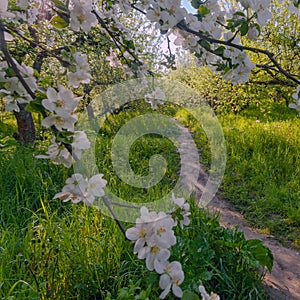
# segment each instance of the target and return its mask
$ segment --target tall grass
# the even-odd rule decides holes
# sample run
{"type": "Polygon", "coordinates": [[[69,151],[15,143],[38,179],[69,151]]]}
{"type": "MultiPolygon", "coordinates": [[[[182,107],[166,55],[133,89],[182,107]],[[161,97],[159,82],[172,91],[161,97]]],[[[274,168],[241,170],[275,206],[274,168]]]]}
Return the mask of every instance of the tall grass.
{"type": "Polygon", "coordinates": [[[230,200],[241,208],[248,220],[255,226],[278,237],[284,242],[292,242],[294,246],[299,246],[300,206],[300,192],[299,188],[300,182],[300,118],[294,117],[289,120],[257,121],[248,117],[231,115],[221,118],[227,143],[228,162],[222,188],[222,196],[230,200]]]}
{"type": "MultiPolygon", "coordinates": [[[[75,205],[52,200],[54,195],[62,188],[71,171],[34,158],[45,146],[39,143],[31,147],[25,147],[12,144],[0,149],[1,186],[0,193],[0,299],[157,299],[161,291],[158,287],[158,275],[147,270],[143,261],[139,261],[133,253],[133,247],[124,237],[112,219],[104,215],[95,207],[86,207],[81,204],[75,205]]],[[[187,277],[182,288],[196,291],[199,284],[203,283],[209,291],[213,290],[221,295],[222,299],[249,299],[250,294],[254,300],[267,298],[262,289],[259,266],[269,266],[271,259],[270,254],[260,244],[252,245],[246,241],[243,235],[235,230],[226,230],[219,226],[217,219],[209,217],[191,203],[194,217],[190,226],[184,230],[177,229],[178,243],[173,252],[172,260],[180,260],[187,277]],[[265,262],[258,259],[261,250],[268,258],[265,262]]],[[[110,147],[113,135],[129,116],[139,115],[135,108],[133,112],[123,112],[107,122],[99,135],[101,142],[97,147],[99,156],[98,167],[105,175],[114,191],[127,198],[142,201],[154,199],[163,193],[168,193],[176,181],[178,169],[178,154],[167,139],[152,135],[144,136],[132,147],[136,152],[131,155],[132,168],[139,174],[146,174],[148,170],[148,159],[154,154],[161,153],[168,162],[167,176],[158,187],[137,193],[136,189],[121,183],[111,168],[110,147]]],[[[171,115],[175,115],[177,110],[172,108],[171,115]]],[[[8,130],[2,137],[12,133],[8,130]]],[[[124,224],[127,228],[132,224],[124,224]]],[[[168,299],[175,299],[170,295],[168,299]]]]}

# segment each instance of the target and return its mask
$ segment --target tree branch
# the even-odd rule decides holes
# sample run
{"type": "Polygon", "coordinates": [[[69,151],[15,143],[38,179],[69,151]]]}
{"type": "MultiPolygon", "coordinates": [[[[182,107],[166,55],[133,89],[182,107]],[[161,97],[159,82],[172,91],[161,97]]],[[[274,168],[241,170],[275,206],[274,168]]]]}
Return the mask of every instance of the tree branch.
{"type": "MultiPolygon", "coordinates": [[[[289,73],[281,67],[281,66],[277,61],[274,56],[274,54],[267,50],[251,47],[240,45],[234,43],[233,44],[231,40],[227,41],[218,40],[205,35],[199,32],[193,30],[187,27],[183,24],[179,22],[176,26],[177,28],[182,30],[186,32],[192,33],[194,35],[199,37],[203,40],[207,41],[211,43],[229,46],[238,49],[242,51],[246,50],[249,51],[256,53],[261,53],[267,56],[277,69],[280,73],[281,73],[287,78],[294,82],[298,85],[300,84],[300,80],[297,79],[295,75],[289,73]]],[[[130,5],[133,8],[144,15],[146,15],[146,13],[134,5],[136,4],[134,3],[130,5]]],[[[212,49],[210,52],[213,53],[212,49]]]]}
{"type": "Polygon", "coordinates": [[[30,88],[22,76],[15,62],[10,55],[10,54],[8,50],[4,35],[5,29],[4,25],[0,19],[0,48],[4,55],[6,60],[8,63],[13,69],[17,77],[20,81],[23,86],[32,99],[34,99],[36,98],[35,94],[30,88]]]}
{"type": "Polygon", "coordinates": [[[247,50],[256,53],[260,53],[266,55],[274,65],[280,73],[284,74],[283,75],[297,84],[300,84],[300,80],[296,79],[292,74],[290,74],[285,70],[284,70],[274,57],[274,54],[267,50],[246,46],[240,45],[233,43],[230,41],[224,41],[215,39],[207,36],[199,32],[190,29],[181,23],[180,23],[176,25],[176,27],[182,30],[193,34],[211,43],[229,46],[240,50],[243,51],[247,50]]]}
{"type": "Polygon", "coordinates": [[[105,196],[102,197],[102,198],[104,202],[104,203],[110,212],[119,228],[123,234],[126,239],[127,239],[126,235],[126,231],[125,229],[119,220],[111,206],[111,203],[109,199],[105,196]]]}
{"type": "MultiPolygon", "coordinates": [[[[56,49],[48,49],[37,41],[33,41],[29,39],[21,34],[15,29],[11,27],[6,25],[5,27],[9,29],[12,33],[13,32],[21,38],[26,41],[34,48],[38,47],[44,51],[41,51],[47,53],[47,55],[55,57],[58,61],[60,61],[65,67],[70,66],[70,64],[69,62],[64,60],[59,56],[58,57],[57,51],[58,53],[62,50],[66,49],[68,46],[61,47],[56,49]]],[[[77,40],[76,41],[77,43],[77,40]]]]}

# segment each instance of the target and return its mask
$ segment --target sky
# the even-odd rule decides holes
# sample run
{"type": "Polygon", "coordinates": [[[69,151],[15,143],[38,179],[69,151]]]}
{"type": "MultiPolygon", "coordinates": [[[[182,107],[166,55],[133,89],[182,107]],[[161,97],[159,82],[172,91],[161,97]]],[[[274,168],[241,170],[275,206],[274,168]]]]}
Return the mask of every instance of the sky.
{"type": "Polygon", "coordinates": [[[189,13],[195,12],[195,10],[191,5],[190,1],[188,0],[182,0],[181,2],[183,7],[185,7],[189,13]]]}

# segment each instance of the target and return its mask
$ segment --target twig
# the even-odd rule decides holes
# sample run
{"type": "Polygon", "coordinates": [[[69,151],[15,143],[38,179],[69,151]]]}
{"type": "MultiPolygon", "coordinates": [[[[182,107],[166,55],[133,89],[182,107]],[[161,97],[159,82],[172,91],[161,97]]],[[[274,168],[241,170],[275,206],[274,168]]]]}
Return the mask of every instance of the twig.
{"type": "Polygon", "coordinates": [[[12,58],[8,50],[4,35],[5,29],[4,25],[0,19],[0,48],[4,55],[7,62],[10,64],[14,71],[17,77],[20,81],[23,86],[32,99],[34,99],[36,98],[35,94],[28,85],[22,76],[16,64],[12,58]]]}
{"type": "Polygon", "coordinates": [[[125,238],[127,239],[126,235],[126,231],[119,220],[111,206],[111,203],[109,199],[105,196],[102,198],[104,203],[110,212],[119,228],[122,232],[125,238]]]}
{"type": "Polygon", "coordinates": [[[69,46],[62,47],[55,49],[47,49],[46,47],[39,43],[31,40],[21,34],[15,29],[11,27],[6,25],[5,27],[16,34],[21,38],[26,41],[32,45],[32,47],[38,47],[44,51],[48,54],[54,57],[59,61],[65,66],[70,66],[70,64],[69,62],[64,60],[55,53],[56,52],[58,52],[67,48],[69,46]]]}

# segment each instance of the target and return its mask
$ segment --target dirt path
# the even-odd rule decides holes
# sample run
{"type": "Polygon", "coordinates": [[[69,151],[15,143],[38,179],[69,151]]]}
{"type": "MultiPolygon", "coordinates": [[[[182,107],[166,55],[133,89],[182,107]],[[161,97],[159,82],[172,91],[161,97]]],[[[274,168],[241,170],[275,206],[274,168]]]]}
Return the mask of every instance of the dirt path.
{"type": "MultiPolygon", "coordinates": [[[[213,197],[215,198],[209,203],[208,207],[211,212],[220,212],[221,224],[226,227],[240,226],[240,230],[244,232],[247,239],[259,239],[263,241],[265,245],[271,249],[274,257],[274,263],[272,272],[267,274],[265,278],[265,288],[269,295],[271,300],[300,300],[300,252],[292,249],[283,247],[282,245],[271,236],[258,233],[254,229],[249,227],[243,217],[235,208],[232,204],[217,197],[213,197]]],[[[200,199],[203,187],[207,180],[207,175],[201,170],[201,175],[199,179],[197,191],[196,195],[196,199],[200,199]]]]}

